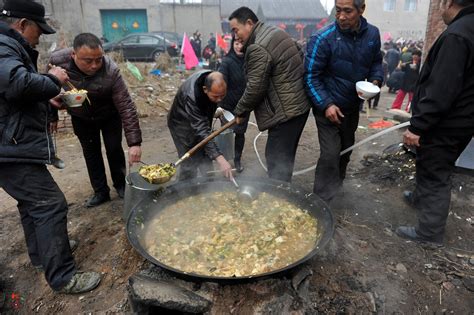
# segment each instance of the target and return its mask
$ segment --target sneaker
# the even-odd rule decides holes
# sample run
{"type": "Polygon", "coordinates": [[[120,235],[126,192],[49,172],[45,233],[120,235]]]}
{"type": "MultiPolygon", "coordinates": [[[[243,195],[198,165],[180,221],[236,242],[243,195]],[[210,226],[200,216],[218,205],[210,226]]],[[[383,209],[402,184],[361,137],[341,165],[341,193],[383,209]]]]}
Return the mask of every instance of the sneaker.
{"type": "Polygon", "coordinates": [[[433,248],[438,248],[443,246],[442,241],[442,237],[434,238],[428,238],[421,235],[417,232],[415,227],[411,226],[399,226],[395,231],[398,236],[402,238],[406,239],[422,244],[427,245],[433,248]]]}
{"type": "Polygon", "coordinates": [[[86,207],[90,208],[93,207],[100,205],[106,202],[110,201],[110,197],[109,193],[95,193],[86,203],[86,207]]]}
{"type": "MultiPolygon", "coordinates": [[[[69,242],[70,248],[72,253],[77,249],[78,245],[79,242],[75,240],[70,239],[69,242]]],[[[33,265],[37,272],[44,272],[44,269],[42,265],[33,265]]]]}
{"type": "Polygon", "coordinates": [[[58,291],[59,293],[70,294],[76,294],[81,293],[88,292],[96,288],[99,284],[101,280],[100,274],[96,272],[77,272],[71,279],[68,284],[58,291]]]}

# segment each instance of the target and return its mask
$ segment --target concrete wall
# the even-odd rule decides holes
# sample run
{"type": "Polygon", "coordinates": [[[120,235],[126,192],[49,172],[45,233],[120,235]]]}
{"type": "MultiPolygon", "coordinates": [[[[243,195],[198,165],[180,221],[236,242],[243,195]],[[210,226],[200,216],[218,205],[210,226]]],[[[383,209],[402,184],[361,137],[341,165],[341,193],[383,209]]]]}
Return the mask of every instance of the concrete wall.
{"type": "Polygon", "coordinates": [[[366,10],[364,14],[368,21],[379,28],[382,38],[385,32],[390,32],[394,40],[401,37],[405,39],[410,39],[417,40],[424,39],[425,37],[430,1],[428,0],[417,0],[417,8],[415,12],[409,12],[404,10],[406,0],[396,0],[395,10],[390,12],[384,10],[384,4],[385,0],[366,0],[366,10]]]}
{"type": "Polygon", "coordinates": [[[156,0],[113,0],[43,0],[41,1],[45,5],[47,13],[50,17],[54,25],[58,27],[58,35],[54,36],[48,36],[47,41],[58,41],[60,46],[64,46],[64,43],[70,44],[71,39],[77,34],[83,32],[90,32],[99,36],[103,35],[102,28],[100,10],[109,9],[147,9],[148,27],[148,31],[156,31],[161,30],[181,33],[185,32],[190,35],[198,28],[202,34],[205,43],[210,32],[220,31],[220,11],[218,5],[183,5],[161,4],[156,0]]]}
{"type": "Polygon", "coordinates": [[[203,49],[209,38],[209,33],[221,32],[220,9],[218,5],[185,5],[187,6],[175,5],[161,4],[160,9],[160,26],[162,30],[167,30],[176,32],[180,34],[186,32],[189,38],[198,29],[202,35],[203,43],[203,49]]]}

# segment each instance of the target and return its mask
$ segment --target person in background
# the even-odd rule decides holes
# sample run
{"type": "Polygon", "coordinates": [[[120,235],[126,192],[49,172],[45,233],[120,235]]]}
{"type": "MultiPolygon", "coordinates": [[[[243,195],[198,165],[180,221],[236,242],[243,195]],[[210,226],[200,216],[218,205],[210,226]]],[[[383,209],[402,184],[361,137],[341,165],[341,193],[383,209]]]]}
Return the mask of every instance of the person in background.
{"type": "Polygon", "coordinates": [[[45,9],[43,5],[29,0],[6,0],[0,12],[0,187],[18,202],[18,207],[25,236],[27,250],[32,264],[38,270],[43,271],[48,285],[55,291],[68,294],[88,292],[98,286],[101,279],[100,274],[93,272],[79,272],[74,261],[67,231],[67,218],[68,206],[64,195],[52,177],[45,164],[51,164],[55,154],[53,143],[50,132],[52,124],[48,119],[50,112],[48,100],[58,95],[61,88],[69,79],[65,69],[58,67],[52,67],[47,74],[40,74],[37,70],[38,52],[34,49],[39,43],[40,36],[55,33],[45,20],[45,9]]]}
{"type": "Polygon", "coordinates": [[[216,47],[217,41],[215,35],[212,33],[210,33],[208,43],[208,47],[212,49],[213,53],[214,52],[216,51],[216,47]]]}
{"type": "Polygon", "coordinates": [[[452,184],[451,179],[456,161],[472,139],[474,132],[474,0],[448,0],[445,4],[443,19],[448,26],[431,48],[421,71],[413,99],[411,125],[404,134],[404,143],[409,146],[416,146],[416,187],[414,192],[404,192],[405,200],[418,209],[418,224],[414,226],[401,226],[396,229],[397,236],[419,242],[427,242],[437,246],[443,243],[450,205],[452,184]]]}
{"type": "MultiPolygon", "coordinates": [[[[384,57],[385,57],[385,54],[382,50],[381,55],[382,53],[383,62],[382,64],[384,76],[382,84],[382,88],[386,83],[388,78],[388,64],[384,57]]],[[[368,107],[371,108],[376,109],[378,108],[379,100],[380,102],[381,93],[379,93],[373,98],[368,100],[368,107]]]]}
{"type": "Polygon", "coordinates": [[[201,35],[199,31],[197,29],[196,31],[193,35],[190,41],[197,58],[199,59],[197,60],[201,60],[202,56],[201,51],[202,53],[202,44],[201,35]]]}
{"type": "Polygon", "coordinates": [[[411,63],[412,61],[412,50],[408,47],[405,46],[402,50],[402,53],[400,57],[400,62],[404,64],[407,63],[411,63]]]}
{"type": "MultiPolygon", "coordinates": [[[[86,203],[86,207],[94,207],[110,200],[110,190],[108,186],[101,146],[101,134],[103,139],[113,184],[120,198],[124,197],[126,165],[125,156],[122,144],[122,128],[125,132],[125,136],[129,148],[128,157],[130,165],[141,160],[141,147],[142,137],[136,107],[129,93],[125,82],[118,67],[109,57],[105,56],[100,39],[89,33],[78,34],[74,39],[73,47],[57,51],[51,55],[50,64],[61,66],[68,71],[72,84],[78,89],[88,90],[88,98],[81,107],[68,108],[68,112],[71,116],[74,131],[81,144],[94,195],[90,197],[86,203]]],[[[62,106],[58,102],[57,107],[62,106]]]]}
{"type": "Polygon", "coordinates": [[[316,167],[313,191],[325,201],[330,202],[343,184],[351,153],[340,156],[341,151],[353,145],[355,141],[355,133],[358,127],[359,119],[359,108],[362,101],[358,97],[355,85],[357,81],[367,80],[380,87],[383,80],[382,56],[379,30],[368,22],[362,15],[365,9],[365,0],[336,0],[335,4],[336,14],[336,22],[330,24],[313,36],[308,44],[305,65],[306,70],[305,77],[306,90],[313,103],[313,111],[317,125],[320,148],[320,156],[316,167]]]}
{"type": "Polygon", "coordinates": [[[213,51],[210,57],[209,58],[209,67],[208,65],[209,70],[216,71],[217,71],[220,66],[220,61],[219,54],[216,52],[218,51],[213,51]]]}
{"type": "Polygon", "coordinates": [[[254,111],[258,127],[261,131],[268,130],[268,137],[265,152],[269,177],[280,181],[291,182],[298,143],[309,115],[310,103],[304,92],[303,74],[304,70],[302,53],[291,37],[283,30],[260,22],[254,12],[246,7],[241,7],[232,13],[229,18],[231,28],[235,36],[235,40],[242,43],[245,56],[245,66],[247,79],[245,91],[234,110],[238,124],[244,123],[251,111],[254,111]]]}
{"type": "Polygon", "coordinates": [[[410,105],[412,101],[417,81],[418,81],[421,63],[421,51],[415,50],[412,54],[412,61],[407,63],[401,64],[400,68],[404,73],[403,79],[401,87],[398,91],[396,97],[393,102],[391,108],[394,109],[401,109],[405,97],[408,93],[408,100],[405,111],[410,112],[410,105]]]}
{"type": "Polygon", "coordinates": [[[386,55],[386,59],[388,64],[388,68],[389,76],[392,75],[393,71],[396,69],[399,64],[400,60],[400,54],[398,50],[396,48],[395,44],[391,44],[393,45],[387,50],[386,55]]]}
{"type": "MultiPolygon", "coordinates": [[[[221,107],[235,114],[235,107],[245,91],[246,84],[246,80],[244,68],[244,59],[243,46],[241,42],[235,40],[233,36],[231,43],[229,52],[223,59],[219,70],[223,75],[228,87],[226,96],[222,102],[221,107]]],[[[249,117],[246,117],[242,123],[232,128],[235,135],[234,152],[234,165],[239,174],[244,169],[241,162],[241,158],[245,143],[245,133],[247,129],[249,117]]]]}
{"type": "MultiPolygon", "coordinates": [[[[215,115],[218,103],[222,102],[226,94],[227,88],[225,80],[221,73],[204,70],[192,74],[180,87],[174,99],[172,106],[168,115],[168,126],[173,140],[178,152],[180,158],[192,148],[211,134],[212,122],[215,115]]],[[[197,177],[199,171],[204,176],[213,169],[212,161],[215,160],[218,164],[225,177],[232,178],[232,167],[224,157],[217,146],[215,141],[211,140],[203,149],[198,151],[192,156],[180,164],[179,180],[191,179],[197,177]]]]}

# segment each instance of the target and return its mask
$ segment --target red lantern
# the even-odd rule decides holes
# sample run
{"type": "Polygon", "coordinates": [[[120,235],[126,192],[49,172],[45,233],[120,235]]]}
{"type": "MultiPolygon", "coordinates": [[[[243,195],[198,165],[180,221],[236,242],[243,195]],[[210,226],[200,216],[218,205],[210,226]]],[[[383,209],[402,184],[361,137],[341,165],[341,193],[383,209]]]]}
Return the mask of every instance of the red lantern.
{"type": "Polygon", "coordinates": [[[302,31],[305,27],[305,25],[300,23],[299,23],[295,25],[295,27],[298,31],[302,31]]]}

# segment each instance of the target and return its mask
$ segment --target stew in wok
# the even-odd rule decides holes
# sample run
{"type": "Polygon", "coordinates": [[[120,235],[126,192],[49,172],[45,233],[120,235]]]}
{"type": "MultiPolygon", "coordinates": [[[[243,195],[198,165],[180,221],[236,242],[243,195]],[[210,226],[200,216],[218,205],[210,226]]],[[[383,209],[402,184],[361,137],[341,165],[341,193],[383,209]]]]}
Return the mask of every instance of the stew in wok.
{"type": "Polygon", "coordinates": [[[252,276],[283,268],[301,259],[310,253],[319,237],[316,218],[284,199],[273,196],[268,193],[261,193],[257,199],[251,202],[241,202],[234,192],[211,192],[186,198],[164,209],[152,219],[145,234],[145,242],[148,252],[159,261],[185,272],[209,276],[230,277],[252,276]],[[182,221],[190,223],[182,226],[182,221]]]}

